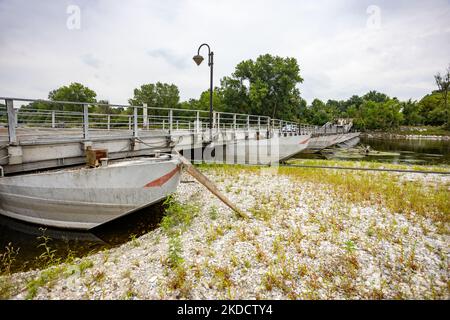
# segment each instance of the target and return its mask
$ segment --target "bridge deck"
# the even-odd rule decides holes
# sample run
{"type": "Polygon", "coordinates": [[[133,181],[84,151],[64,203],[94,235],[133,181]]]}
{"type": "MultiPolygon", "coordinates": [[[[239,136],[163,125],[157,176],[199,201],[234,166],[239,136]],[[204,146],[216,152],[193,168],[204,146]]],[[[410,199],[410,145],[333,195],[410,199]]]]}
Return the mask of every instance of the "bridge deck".
{"type": "Polygon", "coordinates": [[[279,155],[277,160],[306,148],[311,136],[336,135],[344,135],[352,126],[326,126],[320,127],[301,124],[262,116],[221,112],[213,112],[212,130],[209,127],[207,111],[199,110],[149,108],[145,106],[129,106],[107,105],[111,113],[95,113],[93,108],[106,105],[40,100],[5,98],[5,106],[0,105],[0,165],[3,173],[16,173],[25,171],[79,164],[85,162],[85,151],[87,147],[106,149],[111,159],[147,155],[158,150],[166,152],[174,148],[181,150],[203,149],[206,145],[214,145],[219,152],[232,152],[245,153],[245,161],[254,154],[262,152],[267,154],[257,157],[258,160],[273,161],[273,157],[267,157],[268,153],[279,155]],[[47,106],[47,110],[32,107],[38,102],[47,106]],[[122,108],[120,113],[115,112],[113,108],[122,108]],[[133,112],[123,113],[124,108],[133,112]]]}

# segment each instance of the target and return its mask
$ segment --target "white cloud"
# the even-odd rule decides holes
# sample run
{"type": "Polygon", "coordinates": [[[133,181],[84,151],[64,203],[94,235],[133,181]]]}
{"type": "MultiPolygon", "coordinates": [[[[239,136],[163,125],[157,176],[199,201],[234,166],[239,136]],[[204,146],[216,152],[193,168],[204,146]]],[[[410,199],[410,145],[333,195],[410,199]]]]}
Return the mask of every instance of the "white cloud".
{"type": "Polygon", "coordinates": [[[219,79],[233,72],[235,65],[245,59],[253,59],[265,53],[296,57],[299,62],[304,83],[299,86],[303,96],[309,101],[316,97],[323,99],[343,99],[375,89],[403,99],[417,99],[434,89],[433,74],[446,68],[449,62],[450,52],[449,32],[450,6],[447,1],[441,0],[423,2],[355,1],[211,1],[120,1],[116,0],[82,1],[63,1],[49,0],[36,2],[4,0],[0,3],[0,95],[43,98],[54,88],[75,81],[88,85],[104,98],[116,103],[126,103],[134,88],[144,83],[159,81],[173,83],[180,88],[182,99],[196,97],[208,87],[209,71],[205,63],[198,67],[190,60],[200,44],[207,41],[215,53],[215,83],[219,84],[219,79]],[[81,30],[70,30],[66,28],[67,5],[78,5],[81,10],[81,30]],[[374,4],[381,9],[381,28],[376,30],[366,29],[367,7],[374,4]]]}

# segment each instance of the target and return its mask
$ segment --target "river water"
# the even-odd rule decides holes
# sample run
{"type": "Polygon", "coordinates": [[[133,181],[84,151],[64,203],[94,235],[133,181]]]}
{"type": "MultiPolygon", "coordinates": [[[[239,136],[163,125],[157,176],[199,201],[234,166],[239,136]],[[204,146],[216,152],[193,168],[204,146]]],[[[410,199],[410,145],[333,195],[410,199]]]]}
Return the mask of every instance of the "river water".
{"type": "MultiPolygon", "coordinates": [[[[65,259],[70,253],[76,256],[81,256],[107,248],[111,248],[150,231],[158,226],[164,211],[164,205],[160,203],[150,207],[114,221],[90,232],[74,232],[48,228],[44,230],[38,226],[17,221],[0,215],[0,253],[4,253],[8,245],[19,250],[11,267],[12,271],[20,271],[43,267],[44,261],[39,256],[46,250],[42,245],[44,235],[49,238],[47,245],[51,250],[55,250],[55,258],[65,259]]],[[[450,141],[434,140],[393,140],[366,138],[361,138],[360,144],[369,145],[374,150],[385,152],[381,155],[361,156],[357,158],[347,156],[335,148],[326,151],[322,154],[297,154],[295,158],[335,159],[366,161],[379,161],[384,162],[429,165],[450,164],[450,141]]]]}
{"type": "Polygon", "coordinates": [[[329,159],[384,162],[398,164],[441,165],[450,165],[450,141],[440,140],[412,139],[387,139],[371,138],[361,137],[359,145],[370,146],[372,150],[380,151],[380,154],[362,155],[355,157],[354,154],[348,154],[342,151],[338,148],[331,148],[316,154],[297,154],[294,158],[307,159],[329,159]]]}
{"type": "Polygon", "coordinates": [[[19,251],[12,262],[11,269],[12,272],[41,268],[49,262],[48,255],[41,256],[47,249],[43,246],[44,240],[43,236],[48,238],[46,246],[52,251],[54,255],[53,259],[63,261],[70,255],[78,257],[116,246],[149,232],[158,226],[164,213],[164,203],[161,202],[113,221],[87,232],[80,232],[64,230],[53,228],[43,228],[36,225],[22,222],[0,215],[0,254],[7,251],[6,247],[12,248],[19,251]]]}

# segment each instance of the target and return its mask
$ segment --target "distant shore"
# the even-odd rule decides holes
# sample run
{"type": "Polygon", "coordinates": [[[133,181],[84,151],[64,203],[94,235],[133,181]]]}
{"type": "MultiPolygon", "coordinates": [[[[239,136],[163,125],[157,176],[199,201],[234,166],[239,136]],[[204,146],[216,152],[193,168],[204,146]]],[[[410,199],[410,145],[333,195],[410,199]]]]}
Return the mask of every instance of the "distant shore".
{"type": "Polygon", "coordinates": [[[410,135],[390,133],[374,132],[364,132],[359,136],[367,138],[386,139],[411,139],[418,140],[422,139],[429,140],[439,140],[450,141],[450,136],[430,135],[410,135]]]}
{"type": "Polygon", "coordinates": [[[404,126],[395,130],[383,131],[367,131],[361,133],[361,137],[369,138],[384,139],[416,139],[439,140],[444,140],[446,141],[450,140],[450,131],[447,130],[441,127],[423,126],[416,127],[408,126],[404,126]]]}

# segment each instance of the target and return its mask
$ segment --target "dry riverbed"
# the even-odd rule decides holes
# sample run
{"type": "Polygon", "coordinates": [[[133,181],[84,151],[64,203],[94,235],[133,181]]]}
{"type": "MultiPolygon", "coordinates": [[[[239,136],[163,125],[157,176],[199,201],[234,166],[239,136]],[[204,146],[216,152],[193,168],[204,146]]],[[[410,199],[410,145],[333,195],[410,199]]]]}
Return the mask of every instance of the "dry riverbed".
{"type": "Polygon", "coordinates": [[[320,169],[236,167],[228,166],[201,166],[201,170],[211,178],[228,197],[252,217],[247,220],[240,218],[189,176],[185,176],[159,228],[121,246],[45,269],[0,276],[0,293],[3,298],[18,299],[302,299],[449,299],[449,243],[450,177],[441,175],[359,172],[320,169]]]}

